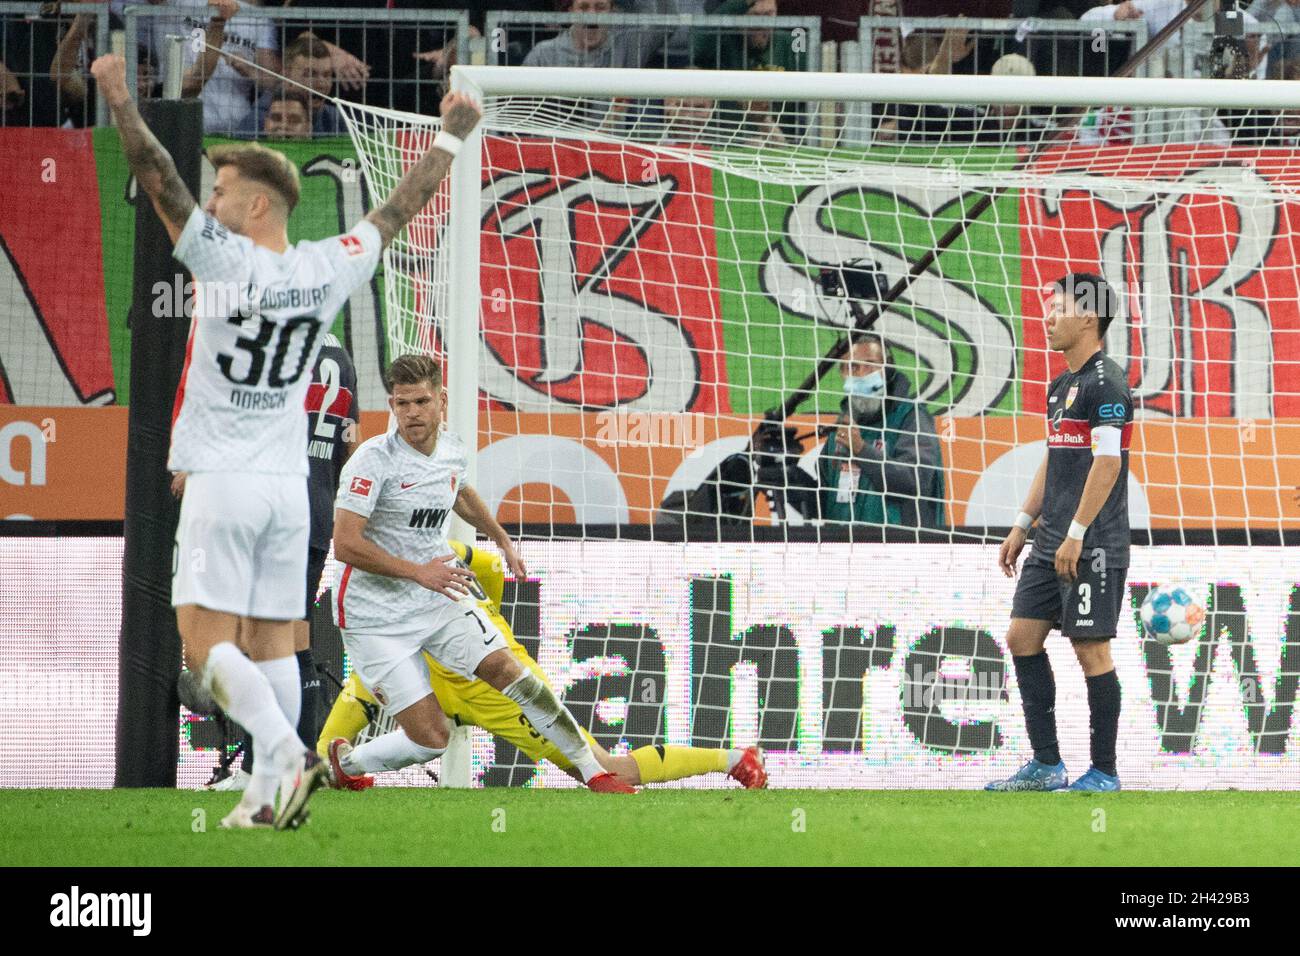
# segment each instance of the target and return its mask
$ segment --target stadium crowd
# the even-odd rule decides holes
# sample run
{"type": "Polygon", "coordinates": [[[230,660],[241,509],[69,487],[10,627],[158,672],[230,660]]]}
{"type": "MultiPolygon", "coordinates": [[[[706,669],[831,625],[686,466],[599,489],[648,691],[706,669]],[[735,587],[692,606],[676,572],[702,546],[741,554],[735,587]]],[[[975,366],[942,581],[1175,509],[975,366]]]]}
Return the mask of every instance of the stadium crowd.
{"type": "MultiPolygon", "coordinates": [[[[872,7],[867,0],[499,0],[450,4],[427,0],[354,0],[359,20],[311,19],[310,8],[338,8],[336,0],[149,0],[136,5],[166,8],[175,13],[140,17],[136,34],[137,87],[146,95],[159,94],[169,35],[186,35],[183,92],[204,97],[207,131],[243,137],[306,137],[339,134],[341,121],[331,95],[413,112],[435,113],[457,55],[457,12],[466,11],[469,38],[490,62],[534,66],[805,70],[822,67],[798,30],[756,28],[753,19],[684,27],[665,23],[663,17],[801,17],[818,24],[823,41],[858,40],[858,18],[872,7]],[[240,7],[285,7],[287,19],[241,15],[240,7]],[[484,37],[490,10],[508,15],[493,37],[484,37]],[[629,14],[623,22],[573,20],[585,14],[629,14]],[[557,12],[573,16],[556,23],[557,12]]],[[[1148,39],[1182,11],[1185,0],[1130,0],[1100,5],[1091,0],[1009,0],[975,3],[912,0],[898,4],[907,17],[886,41],[896,47],[901,72],[1012,75],[1112,75],[1136,50],[1133,22],[1144,21],[1148,39]],[[970,13],[972,26],[926,27],[927,17],[970,13]]],[[[44,4],[40,15],[6,11],[0,2],[0,125],[85,126],[96,122],[94,83],[87,68],[95,55],[96,15],[62,10],[59,3],[44,4]]],[[[1204,10],[1239,8],[1243,25],[1234,32],[1211,19],[1213,46],[1184,55],[1175,37],[1152,73],[1296,79],[1300,73],[1300,0],[1225,0],[1204,10]]],[[[929,107],[876,110],[873,118],[881,140],[1031,143],[1052,125],[1049,117],[1020,109],[952,110],[929,107]]],[[[747,104],[747,126],[755,135],[775,139],[798,124],[779,104],[747,104]]],[[[1223,121],[1224,137],[1274,142],[1293,140],[1296,124],[1287,117],[1264,124],[1223,121]]],[[[1131,130],[1126,115],[1100,113],[1079,124],[1084,135],[1102,143],[1124,137],[1131,130]]],[[[122,29],[129,0],[104,0],[112,30],[122,29]]],[[[601,123],[631,121],[621,110],[611,109],[597,117],[601,123]]],[[[670,118],[701,103],[666,104],[670,118]]],[[[883,46],[874,34],[862,55],[883,46]]]]}

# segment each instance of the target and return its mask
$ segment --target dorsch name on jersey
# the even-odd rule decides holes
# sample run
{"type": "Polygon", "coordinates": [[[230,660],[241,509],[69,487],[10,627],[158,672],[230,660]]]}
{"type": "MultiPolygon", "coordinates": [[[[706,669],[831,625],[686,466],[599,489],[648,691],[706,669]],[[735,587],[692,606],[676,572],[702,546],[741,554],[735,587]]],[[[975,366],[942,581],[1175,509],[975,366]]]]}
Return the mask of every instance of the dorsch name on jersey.
{"type": "Polygon", "coordinates": [[[355,289],[370,280],[382,251],[382,239],[375,225],[363,219],[350,233],[317,241],[301,241],[279,254],[223,227],[196,207],[178,238],[174,255],[192,271],[197,284],[194,316],[174,415],[169,470],[191,472],[217,471],[307,475],[307,417],[283,412],[303,408],[311,381],[310,372],[332,321],[355,289]]]}

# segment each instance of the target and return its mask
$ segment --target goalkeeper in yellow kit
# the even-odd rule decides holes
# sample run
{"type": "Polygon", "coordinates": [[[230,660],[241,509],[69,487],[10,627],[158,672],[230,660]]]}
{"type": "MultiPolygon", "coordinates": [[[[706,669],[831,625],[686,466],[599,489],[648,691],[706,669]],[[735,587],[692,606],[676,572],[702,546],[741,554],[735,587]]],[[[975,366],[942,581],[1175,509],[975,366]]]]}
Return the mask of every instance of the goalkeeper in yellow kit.
{"type": "MultiPolygon", "coordinates": [[[[431,686],[444,713],[456,724],[477,726],[510,743],[536,762],[546,759],[582,783],[581,776],[557,747],[535,730],[517,704],[481,680],[469,680],[444,667],[426,654],[431,686]]],[[[766,787],[767,779],[762,752],[758,747],[731,750],[660,745],[640,747],[624,757],[611,755],[583,730],[595,756],[605,770],[630,786],[674,780],[714,772],[723,772],[750,789],[766,787]]],[[[369,721],[376,699],[353,672],[346,681],[325,722],[316,747],[321,756],[329,758],[337,787],[358,790],[372,786],[373,777],[345,773],[340,760],[369,721]]],[[[500,630],[515,657],[545,682],[546,675],[515,638],[501,611],[505,574],[499,557],[452,540],[451,547],[477,579],[479,605],[500,630]]]]}

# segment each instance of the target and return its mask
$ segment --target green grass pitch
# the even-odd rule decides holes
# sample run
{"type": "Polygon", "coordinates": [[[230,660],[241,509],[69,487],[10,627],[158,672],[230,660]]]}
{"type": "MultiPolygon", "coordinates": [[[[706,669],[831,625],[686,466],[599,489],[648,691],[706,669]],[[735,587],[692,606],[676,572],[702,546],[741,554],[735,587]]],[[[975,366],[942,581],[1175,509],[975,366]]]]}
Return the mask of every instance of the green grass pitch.
{"type": "Polygon", "coordinates": [[[358,794],[327,791],[312,798],[312,819],[298,832],[222,831],[217,824],[236,800],[234,794],[164,790],[0,790],[6,837],[0,859],[11,865],[86,866],[90,865],[229,866],[282,865],[890,865],[903,866],[1052,865],[1292,865],[1300,855],[1300,828],[1294,827],[1296,795],[1279,793],[990,794],[961,791],[708,791],[650,790],[626,797],[571,790],[479,790],[377,789],[358,794]]]}

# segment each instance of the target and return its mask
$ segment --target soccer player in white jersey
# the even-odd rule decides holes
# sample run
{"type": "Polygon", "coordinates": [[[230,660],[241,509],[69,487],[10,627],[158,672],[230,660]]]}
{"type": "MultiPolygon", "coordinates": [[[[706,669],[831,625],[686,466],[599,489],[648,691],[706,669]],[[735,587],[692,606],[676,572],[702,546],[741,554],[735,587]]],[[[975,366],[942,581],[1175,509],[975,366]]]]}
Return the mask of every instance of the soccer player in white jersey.
{"type": "Polygon", "coordinates": [[[351,776],[427,762],[441,755],[448,744],[449,724],[432,689],[423,652],[467,680],[480,679],[516,703],[535,729],[558,747],[593,791],[631,793],[633,789],[602,768],[576,721],[546,683],[517,660],[503,635],[473,597],[474,575],[458,563],[446,536],[446,522],[453,511],[497,545],[517,579],[528,574],[508,535],[465,479],[468,452],[458,436],[441,428],[446,402],[439,365],[428,356],[410,354],[395,359],[388,372],[389,405],[397,421],[396,431],[364,441],[342,470],[336,504],[334,547],[339,564],[335,581],[335,619],[357,674],[381,704],[394,714],[399,728],[347,752],[338,770],[351,776]]]}
{"type": "Polygon", "coordinates": [[[176,407],[168,468],[188,475],[177,533],[172,597],[189,667],[200,672],[219,705],[257,741],[259,759],[247,791],[222,826],[294,828],[302,822],[310,793],[328,780],[328,766],[302,744],[295,731],[301,699],[292,628],[304,605],[309,518],[306,420],[302,410],[313,364],[328,327],[355,287],[370,280],[384,246],[426,205],[480,114],[467,97],[450,94],[442,103],[443,130],[383,204],[345,235],[290,246],[285,225],[299,197],[297,170],[282,154],[253,145],[210,150],[217,173],[212,196],[201,211],[180,178],[172,159],[146,127],[128,93],[123,58],[105,54],[91,68],[116,120],[126,158],[141,190],[149,196],[175,246],[175,257],[189,267],[197,283],[195,311],[176,407]],[[243,636],[249,657],[239,651],[240,620],[248,617],[243,636]],[[273,810],[277,785],[282,795],[278,814],[273,810]]]}

